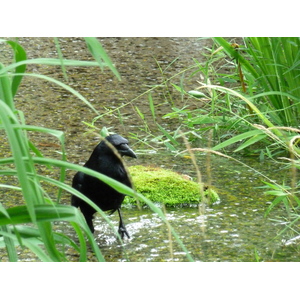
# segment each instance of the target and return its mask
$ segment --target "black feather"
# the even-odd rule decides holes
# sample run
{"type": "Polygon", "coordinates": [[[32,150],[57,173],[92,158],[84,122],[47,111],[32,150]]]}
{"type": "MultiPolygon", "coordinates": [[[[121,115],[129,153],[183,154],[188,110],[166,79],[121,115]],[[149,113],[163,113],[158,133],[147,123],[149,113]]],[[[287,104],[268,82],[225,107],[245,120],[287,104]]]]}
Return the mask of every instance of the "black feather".
{"type": "MultiPolygon", "coordinates": [[[[128,145],[128,140],[116,134],[108,136],[104,140],[98,144],[92,153],[89,159],[84,166],[93,170],[97,171],[118,181],[130,187],[132,187],[129,177],[120,156],[126,155],[136,158],[136,156],[132,149],[128,145]]],[[[120,217],[119,232],[123,238],[125,234],[129,237],[129,235],[124,225],[120,211],[121,205],[125,197],[125,195],[118,192],[108,185],[96,178],[81,172],[79,172],[74,175],[72,186],[86,196],[104,211],[111,211],[111,213],[118,211],[120,217]]],[[[92,220],[95,209],[93,208],[84,201],[76,196],[72,195],[71,204],[76,207],[79,207],[84,216],[91,231],[94,232],[94,228],[92,220]]]]}

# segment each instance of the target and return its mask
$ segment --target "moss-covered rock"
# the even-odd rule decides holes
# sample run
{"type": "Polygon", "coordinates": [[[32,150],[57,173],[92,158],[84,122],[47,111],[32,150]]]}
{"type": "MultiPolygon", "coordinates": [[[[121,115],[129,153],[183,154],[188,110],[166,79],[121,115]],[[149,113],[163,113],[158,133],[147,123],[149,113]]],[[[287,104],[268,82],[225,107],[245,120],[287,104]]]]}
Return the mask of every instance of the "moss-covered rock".
{"type": "MultiPolygon", "coordinates": [[[[128,167],[136,190],[150,200],[154,202],[163,203],[168,206],[173,206],[187,204],[197,204],[202,201],[201,188],[198,183],[188,179],[188,176],[182,175],[173,171],[155,167],[143,166],[140,165],[128,167]]],[[[213,189],[203,185],[203,194],[207,203],[211,204],[219,200],[218,194],[213,189]]],[[[135,203],[135,199],[131,197],[126,197],[124,203],[135,203]]]]}

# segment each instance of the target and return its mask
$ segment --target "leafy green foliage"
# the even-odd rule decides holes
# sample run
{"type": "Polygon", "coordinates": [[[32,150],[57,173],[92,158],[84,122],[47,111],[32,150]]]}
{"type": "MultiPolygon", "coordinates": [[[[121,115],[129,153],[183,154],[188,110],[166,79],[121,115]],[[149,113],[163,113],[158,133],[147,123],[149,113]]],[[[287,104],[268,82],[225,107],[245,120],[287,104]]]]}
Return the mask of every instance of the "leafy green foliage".
{"type": "Polygon", "coordinates": [[[299,86],[300,80],[299,76],[300,66],[300,39],[291,37],[274,37],[270,38],[260,37],[249,37],[244,39],[245,43],[245,47],[238,51],[222,38],[215,38],[214,40],[219,43],[230,56],[235,58],[241,65],[244,71],[248,88],[247,93],[252,94],[255,89],[256,93],[265,93],[270,92],[261,97],[260,105],[263,111],[268,114],[277,126],[297,126],[299,122],[300,96],[300,90],[299,86]],[[240,54],[245,51],[245,54],[240,54]]]}
{"type": "MultiPolygon", "coordinates": [[[[300,132],[299,128],[300,115],[300,37],[247,37],[239,40],[240,45],[233,43],[228,39],[217,37],[212,39],[213,43],[203,61],[194,59],[195,64],[185,69],[148,91],[153,93],[153,89],[163,87],[167,90],[172,87],[172,98],[167,99],[171,106],[169,112],[163,116],[163,126],[157,117],[155,110],[160,104],[155,102],[151,95],[150,108],[158,132],[152,140],[172,151],[178,153],[183,145],[182,140],[183,136],[196,145],[207,143],[214,153],[219,150],[249,155],[256,155],[261,161],[267,157],[272,159],[290,156],[289,160],[282,163],[293,171],[289,183],[281,184],[274,182],[265,182],[266,195],[274,197],[266,212],[267,216],[276,206],[283,206],[286,210],[289,220],[287,227],[299,233],[297,226],[299,218],[299,182],[296,171],[299,171],[299,151],[300,132]],[[198,86],[194,86],[191,91],[185,90],[185,82],[180,77],[180,85],[178,77],[193,69],[192,76],[197,76],[198,86]],[[176,124],[176,128],[166,127],[166,121],[172,124],[176,124]],[[176,97],[182,101],[173,101],[176,97]]],[[[147,139],[155,134],[149,132],[147,139]]]]}
{"type": "MultiPolygon", "coordinates": [[[[230,146],[235,148],[235,152],[242,151],[246,153],[260,153],[260,157],[277,155],[289,149],[290,141],[297,135],[291,130],[278,127],[298,126],[299,122],[300,96],[300,42],[299,38],[244,38],[244,45],[233,44],[222,38],[212,38],[215,43],[203,64],[195,59],[194,75],[200,73],[202,77],[201,85],[190,92],[184,90],[184,84],[177,84],[170,82],[176,92],[186,99],[182,108],[178,104],[172,106],[172,111],[164,116],[165,119],[178,119],[178,128],[171,132],[156,122],[158,128],[163,134],[161,138],[166,146],[172,151],[178,151],[180,145],[177,141],[182,135],[189,136],[190,140],[201,138],[205,139],[206,133],[212,131],[214,140],[217,144],[214,149],[219,149],[230,146]],[[225,64],[228,69],[227,74],[223,73],[221,64],[225,64]],[[255,132],[255,136],[248,135],[249,130],[255,132]],[[215,49],[215,44],[221,47],[215,49]],[[181,134],[174,134],[180,130],[181,134]]],[[[154,104],[152,100],[151,106],[152,116],[154,104]]],[[[293,149],[298,152],[297,148],[293,149]]]]}

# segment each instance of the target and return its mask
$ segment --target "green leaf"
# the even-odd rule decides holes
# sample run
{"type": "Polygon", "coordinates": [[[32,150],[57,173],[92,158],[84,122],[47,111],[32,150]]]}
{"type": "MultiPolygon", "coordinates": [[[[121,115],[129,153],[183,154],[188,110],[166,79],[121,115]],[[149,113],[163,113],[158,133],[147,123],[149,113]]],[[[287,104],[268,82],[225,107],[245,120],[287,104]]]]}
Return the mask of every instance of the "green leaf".
{"type": "Polygon", "coordinates": [[[149,92],[148,95],[149,104],[151,113],[154,121],[156,121],[155,110],[155,109],[152,96],[151,92],[149,92]]]}
{"type": "Polygon", "coordinates": [[[175,145],[179,145],[179,142],[176,141],[163,127],[157,123],[156,123],[159,128],[168,139],[175,145]]]}
{"type": "Polygon", "coordinates": [[[222,123],[224,121],[223,117],[219,116],[215,116],[203,115],[202,116],[198,116],[189,120],[188,119],[188,124],[194,125],[209,124],[215,124],[222,123]]]}
{"type": "Polygon", "coordinates": [[[68,78],[66,70],[64,63],[63,56],[60,45],[59,41],[57,37],[54,37],[54,41],[58,55],[59,58],[61,63],[61,67],[63,74],[65,80],[68,80],[68,78]]]}
{"type": "Polygon", "coordinates": [[[30,164],[30,157],[27,146],[25,138],[21,130],[13,127],[14,125],[18,124],[18,120],[9,107],[5,103],[0,101],[0,119],[9,139],[10,147],[12,151],[18,177],[23,193],[24,198],[28,206],[28,209],[31,214],[32,222],[35,218],[33,207],[33,203],[36,201],[42,201],[43,197],[39,189],[38,189],[35,181],[30,181],[27,176],[23,176],[28,172],[34,174],[35,172],[33,164],[30,164]],[[27,161],[24,161],[24,158],[27,158],[27,161]]]}
{"type": "MultiPolygon", "coordinates": [[[[15,60],[16,62],[25,61],[27,58],[26,53],[22,46],[19,44],[15,42],[11,41],[7,41],[7,45],[8,44],[13,48],[15,56],[15,60]]],[[[14,75],[12,82],[11,87],[13,98],[17,92],[19,86],[22,80],[23,76],[21,75],[17,75],[15,77],[14,75]]],[[[17,66],[15,70],[15,73],[25,73],[26,68],[26,64],[22,64],[22,65],[17,66]]]]}
{"type": "Polygon", "coordinates": [[[218,150],[228,146],[245,139],[251,137],[253,137],[253,135],[259,135],[261,134],[261,130],[252,130],[247,132],[246,132],[239,135],[233,137],[215,146],[212,150],[218,150]]]}
{"type": "Polygon", "coordinates": [[[135,106],[135,108],[138,114],[143,121],[145,118],[144,114],[143,114],[137,106],[135,106]]]}
{"type": "Polygon", "coordinates": [[[32,77],[34,77],[46,80],[54,83],[68,91],[77,97],[87,105],[97,114],[99,114],[99,113],[88,100],[84,97],[78,92],[74,89],[68,85],[60,81],[44,75],[38,74],[28,74],[24,73],[26,74],[17,74],[20,75],[24,75],[32,77]]]}
{"type": "Polygon", "coordinates": [[[176,151],[176,149],[173,145],[168,142],[164,142],[165,146],[171,151],[176,151]]]}
{"type": "Polygon", "coordinates": [[[85,40],[89,50],[95,59],[98,63],[101,69],[103,69],[103,60],[106,64],[118,79],[121,80],[121,79],[120,75],[102,46],[96,38],[92,37],[86,37],[85,40]]]}
{"type": "MultiPolygon", "coordinates": [[[[76,216],[78,211],[75,207],[64,205],[58,205],[40,204],[38,205],[34,205],[34,208],[37,222],[42,222],[62,220],[69,221],[76,221],[76,216]]],[[[18,224],[29,223],[31,222],[31,217],[28,211],[27,206],[14,206],[16,207],[8,208],[6,211],[9,216],[8,218],[4,213],[0,212],[0,226],[12,224],[14,225],[18,224]]]]}
{"type": "MultiPolygon", "coordinates": [[[[18,258],[18,256],[15,248],[14,241],[11,237],[4,235],[4,240],[8,255],[9,259],[9,261],[13,262],[17,262],[18,258]]],[[[7,226],[0,226],[3,233],[11,233],[11,231],[9,227],[7,226]]]]}
{"type": "Polygon", "coordinates": [[[198,91],[190,91],[187,93],[196,98],[204,98],[207,96],[203,93],[198,91]]]}
{"type": "Polygon", "coordinates": [[[171,83],[174,88],[178,91],[183,94],[186,93],[182,87],[175,84],[171,83]]]}
{"type": "MultiPolygon", "coordinates": [[[[13,99],[13,96],[11,88],[11,82],[6,72],[2,72],[4,73],[0,74],[0,101],[3,101],[12,111],[16,111],[15,110],[13,99]]],[[[3,71],[4,67],[2,63],[0,63],[0,72],[3,71]]]]}
{"type": "Polygon", "coordinates": [[[276,197],[274,200],[269,206],[264,215],[266,217],[274,207],[285,200],[287,198],[284,196],[278,196],[280,197],[276,197]]]}
{"type": "Polygon", "coordinates": [[[271,191],[267,191],[263,193],[267,195],[282,196],[286,196],[289,194],[283,191],[277,190],[273,190],[271,191]]]}
{"type": "MultiPolygon", "coordinates": [[[[61,61],[60,59],[50,58],[37,58],[35,59],[23,60],[9,65],[0,70],[0,75],[4,74],[7,72],[15,70],[18,66],[25,65],[33,64],[50,65],[61,66],[61,61]]],[[[71,60],[64,59],[62,63],[66,66],[79,66],[84,67],[99,66],[98,62],[91,61],[87,61],[71,60]]]]}
{"type": "Polygon", "coordinates": [[[266,134],[262,133],[264,134],[259,134],[254,136],[245,142],[237,148],[234,152],[237,152],[253,144],[254,144],[259,141],[265,138],[266,138],[266,134]]]}

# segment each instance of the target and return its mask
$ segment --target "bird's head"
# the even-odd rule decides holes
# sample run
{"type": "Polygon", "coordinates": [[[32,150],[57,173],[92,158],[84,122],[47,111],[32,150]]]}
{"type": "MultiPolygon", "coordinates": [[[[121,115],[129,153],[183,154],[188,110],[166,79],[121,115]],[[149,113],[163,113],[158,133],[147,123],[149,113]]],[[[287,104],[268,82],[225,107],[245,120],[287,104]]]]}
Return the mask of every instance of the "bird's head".
{"type": "MultiPolygon", "coordinates": [[[[128,140],[117,134],[114,134],[107,136],[106,139],[111,145],[113,145],[121,156],[127,156],[135,158],[137,158],[136,154],[134,152],[128,145],[128,140]]],[[[102,141],[102,143],[105,143],[105,141],[102,141]]]]}

